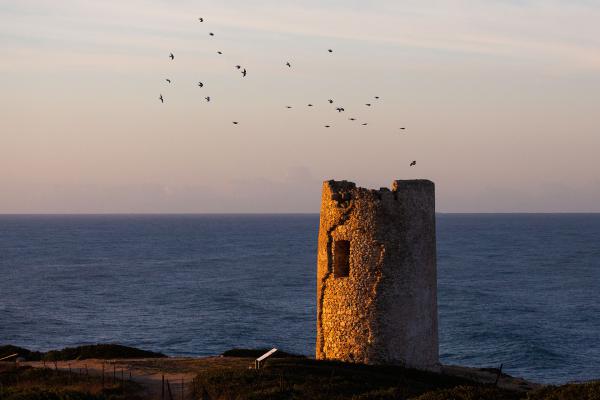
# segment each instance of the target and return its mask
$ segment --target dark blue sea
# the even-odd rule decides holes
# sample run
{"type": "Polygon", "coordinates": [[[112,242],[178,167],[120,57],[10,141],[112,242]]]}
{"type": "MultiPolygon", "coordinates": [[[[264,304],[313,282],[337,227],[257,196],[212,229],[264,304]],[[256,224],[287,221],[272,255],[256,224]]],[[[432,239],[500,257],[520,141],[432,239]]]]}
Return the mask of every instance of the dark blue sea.
{"type": "MultiPolygon", "coordinates": [[[[315,342],[315,280],[318,215],[123,215],[119,216],[0,216],[0,344],[12,344],[42,350],[100,342],[115,342],[174,355],[213,355],[234,347],[276,347],[312,356],[315,342]]],[[[441,214],[437,218],[438,252],[440,347],[442,363],[491,367],[503,364],[506,372],[541,382],[559,383],[600,378],[600,215],[577,214],[441,214]]]]}

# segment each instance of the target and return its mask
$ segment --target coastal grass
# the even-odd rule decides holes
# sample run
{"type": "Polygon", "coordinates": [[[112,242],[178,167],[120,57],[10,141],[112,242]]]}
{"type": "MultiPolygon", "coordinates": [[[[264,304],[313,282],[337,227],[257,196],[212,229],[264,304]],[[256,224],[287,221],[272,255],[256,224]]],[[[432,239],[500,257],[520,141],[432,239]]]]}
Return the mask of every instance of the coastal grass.
{"type": "Polygon", "coordinates": [[[136,400],[141,400],[142,387],[135,383],[126,381],[112,384],[108,382],[102,382],[101,378],[77,374],[59,370],[36,368],[25,366],[17,367],[13,365],[0,365],[0,400],[123,400],[127,399],[136,400]]]}
{"type": "Polygon", "coordinates": [[[229,399],[248,400],[269,399],[273,400],[294,399],[315,399],[389,400],[403,399],[436,400],[447,399],[466,400],[487,399],[514,400],[520,399],[522,394],[476,383],[462,378],[429,372],[390,366],[371,366],[356,364],[295,358],[271,359],[265,367],[259,370],[236,368],[216,368],[199,374],[194,381],[194,391],[198,400],[213,399],[229,399]]]}

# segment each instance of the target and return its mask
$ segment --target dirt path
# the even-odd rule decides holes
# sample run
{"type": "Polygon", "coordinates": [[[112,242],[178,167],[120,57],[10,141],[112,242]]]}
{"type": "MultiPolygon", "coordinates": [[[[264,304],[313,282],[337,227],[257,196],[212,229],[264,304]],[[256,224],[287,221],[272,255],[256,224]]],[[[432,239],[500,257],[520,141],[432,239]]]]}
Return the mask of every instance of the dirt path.
{"type": "Polygon", "coordinates": [[[234,368],[245,367],[249,366],[249,359],[243,358],[205,357],[203,358],[174,358],[152,359],[128,359],[106,360],[92,359],[67,361],[51,362],[23,362],[22,365],[29,365],[36,368],[56,368],[65,371],[69,370],[75,374],[87,374],[99,377],[103,375],[106,383],[120,382],[122,378],[127,381],[131,376],[131,380],[143,386],[144,390],[144,396],[149,399],[162,399],[163,377],[165,381],[165,399],[169,399],[168,388],[169,386],[174,400],[185,399],[192,399],[192,381],[200,373],[214,367],[229,367],[234,368]]]}

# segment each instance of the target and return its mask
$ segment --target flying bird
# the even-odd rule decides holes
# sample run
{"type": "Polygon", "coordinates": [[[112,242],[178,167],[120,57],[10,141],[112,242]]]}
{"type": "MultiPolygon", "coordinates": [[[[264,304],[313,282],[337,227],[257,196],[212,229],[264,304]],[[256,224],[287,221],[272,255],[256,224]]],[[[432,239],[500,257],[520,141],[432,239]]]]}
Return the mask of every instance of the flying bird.
{"type": "Polygon", "coordinates": [[[365,105],[369,107],[371,106],[371,103],[366,103],[365,105]]]}
{"type": "Polygon", "coordinates": [[[245,77],[246,77],[247,73],[246,69],[244,68],[241,73],[242,73],[242,76],[245,77]]]}
{"type": "Polygon", "coordinates": [[[291,109],[293,107],[291,106],[286,106],[287,109],[291,109]]]}
{"type": "Polygon", "coordinates": [[[290,62],[286,62],[286,65],[291,68],[291,66],[290,62]]]}
{"type": "Polygon", "coordinates": [[[310,107],[313,107],[313,104],[309,104],[306,106],[310,107]]]}
{"type": "Polygon", "coordinates": [[[325,125],[325,128],[330,128],[330,125],[325,125]]]}
{"type": "Polygon", "coordinates": [[[339,112],[342,112],[346,110],[342,107],[339,107],[335,109],[339,112]]]}
{"type": "Polygon", "coordinates": [[[379,99],[381,97],[377,96],[374,96],[375,99],[379,99]]]}
{"type": "Polygon", "coordinates": [[[222,54],[224,54],[220,51],[217,51],[217,53],[221,55],[222,54]]]}
{"type": "Polygon", "coordinates": [[[174,56],[173,53],[170,53],[169,58],[170,56],[171,60],[174,60],[174,56]]]}
{"type": "Polygon", "coordinates": [[[241,70],[241,66],[240,65],[236,65],[235,68],[239,70],[240,68],[241,70]]]}
{"type": "Polygon", "coordinates": [[[413,160],[410,164],[411,167],[416,165],[416,160],[413,160]]]}
{"type": "Polygon", "coordinates": [[[211,100],[210,96],[208,96],[204,98],[207,100],[205,101],[210,102],[210,98],[211,100]]]}
{"type": "Polygon", "coordinates": [[[171,80],[167,78],[166,81],[169,83],[171,83],[171,80]]]}
{"type": "Polygon", "coordinates": [[[362,123],[363,127],[364,126],[368,125],[368,123],[362,123]]]}
{"type": "Polygon", "coordinates": [[[398,128],[401,130],[405,130],[407,128],[403,127],[398,128]]]}
{"type": "Polygon", "coordinates": [[[201,16],[200,18],[198,18],[200,22],[204,22],[204,20],[201,16]]]}
{"type": "Polygon", "coordinates": [[[210,36],[214,36],[214,33],[212,32],[209,33],[210,36]]]}
{"type": "Polygon", "coordinates": [[[354,121],[357,119],[355,118],[351,118],[353,117],[349,118],[349,120],[354,121]]]}
{"type": "Polygon", "coordinates": [[[198,82],[198,86],[201,87],[205,86],[204,85],[202,82],[198,82]]]}
{"type": "Polygon", "coordinates": [[[331,105],[334,101],[333,99],[329,99],[328,101],[331,105]]]}
{"type": "Polygon", "coordinates": [[[239,123],[237,121],[233,121],[233,124],[236,125],[239,123]]]}
{"type": "Polygon", "coordinates": [[[328,49],[328,52],[331,53],[334,51],[332,49],[328,49]]]}
{"type": "Polygon", "coordinates": [[[160,94],[159,99],[161,102],[162,103],[164,103],[164,100],[162,94],[160,94]]]}

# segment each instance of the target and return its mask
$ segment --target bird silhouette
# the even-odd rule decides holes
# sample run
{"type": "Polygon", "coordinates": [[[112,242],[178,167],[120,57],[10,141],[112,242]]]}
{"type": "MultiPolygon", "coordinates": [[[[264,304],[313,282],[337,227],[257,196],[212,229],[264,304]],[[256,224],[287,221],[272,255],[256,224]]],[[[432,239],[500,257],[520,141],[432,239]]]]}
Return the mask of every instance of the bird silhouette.
{"type": "Polygon", "coordinates": [[[204,20],[201,16],[199,19],[200,22],[204,22],[204,20]]]}
{"type": "Polygon", "coordinates": [[[362,123],[363,127],[364,126],[368,125],[368,123],[362,123]]]}
{"type": "Polygon", "coordinates": [[[210,96],[206,96],[205,98],[207,102],[210,102],[211,99],[210,96]]]}
{"type": "Polygon", "coordinates": [[[217,51],[217,53],[221,55],[222,54],[224,54],[220,51],[217,51]]]}
{"type": "Polygon", "coordinates": [[[291,106],[286,106],[287,109],[291,109],[293,107],[291,106]]]}
{"type": "Polygon", "coordinates": [[[306,106],[310,107],[313,107],[313,104],[309,104],[306,106]]]}
{"type": "Polygon", "coordinates": [[[349,118],[349,120],[354,121],[357,119],[355,118],[351,118],[353,117],[349,118]]]}
{"type": "Polygon", "coordinates": [[[339,112],[342,112],[346,110],[342,107],[339,107],[335,109],[339,112]]]}
{"type": "Polygon", "coordinates": [[[323,127],[327,128],[330,128],[330,125],[326,125],[323,127]]]}
{"type": "Polygon", "coordinates": [[[286,62],[286,65],[291,68],[291,66],[290,62],[286,62]]]}
{"type": "Polygon", "coordinates": [[[236,125],[239,123],[237,121],[233,121],[233,124],[236,125]]]}
{"type": "Polygon", "coordinates": [[[403,127],[398,128],[401,130],[405,130],[407,128],[403,127]]]}
{"type": "Polygon", "coordinates": [[[366,103],[365,105],[369,107],[371,106],[371,103],[366,103]]]}
{"type": "Polygon", "coordinates": [[[202,82],[198,82],[198,86],[201,87],[205,86],[204,85],[202,82]]]}
{"type": "Polygon", "coordinates": [[[212,32],[209,33],[210,36],[214,36],[214,33],[212,32]]]}
{"type": "Polygon", "coordinates": [[[334,101],[333,99],[329,99],[328,101],[331,105],[334,101]]]}
{"type": "Polygon", "coordinates": [[[162,103],[164,103],[164,100],[162,94],[160,94],[159,99],[161,102],[162,103]]]}
{"type": "Polygon", "coordinates": [[[244,68],[241,73],[242,73],[242,76],[245,77],[246,77],[247,73],[246,69],[244,68]]]}
{"type": "Polygon", "coordinates": [[[174,60],[174,56],[173,53],[170,53],[169,58],[170,56],[171,60],[174,60]]]}
{"type": "Polygon", "coordinates": [[[410,164],[411,167],[416,165],[416,160],[413,160],[410,164]]]}
{"type": "Polygon", "coordinates": [[[236,65],[235,68],[239,70],[240,68],[241,70],[241,65],[236,65]]]}
{"type": "Polygon", "coordinates": [[[166,81],[169,83],[171,83],[171,80],[167,78],[166,81]]]}
{"type": "Polygon", "coordinates": [[[328,52],[331,53],[334,51],[332,49],[328,49],[328,52]]]}
{"type": "Polygon", "coordinates": [[[381,97],[377,96],[374,96],[375,99],[379,99],[381,97]]]}

